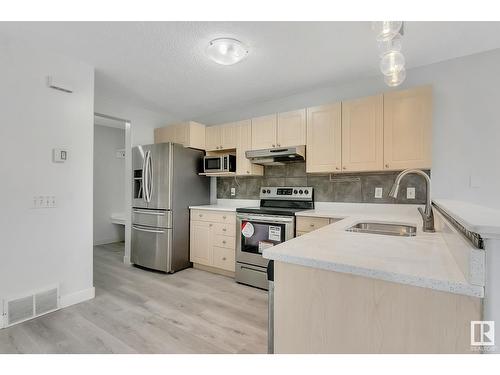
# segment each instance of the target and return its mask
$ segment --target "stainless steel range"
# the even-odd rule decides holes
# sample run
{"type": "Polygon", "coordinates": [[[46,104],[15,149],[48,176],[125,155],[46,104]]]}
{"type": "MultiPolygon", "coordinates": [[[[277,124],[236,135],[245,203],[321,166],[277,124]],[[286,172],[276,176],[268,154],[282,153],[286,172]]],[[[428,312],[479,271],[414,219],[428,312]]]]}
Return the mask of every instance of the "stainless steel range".
{"type": "Polygon", "coordinates": [[[262,187],[260,193],[260,207],[237,208],[237,225],[236,270],[236,281],[245,284],[268,290],[267,270],[268,260],[262,257],[262,253],[265,248],[277,245],[290,239],[295,236],[295,212],[314,208],[313,188],[309,187],[262,187]]]}

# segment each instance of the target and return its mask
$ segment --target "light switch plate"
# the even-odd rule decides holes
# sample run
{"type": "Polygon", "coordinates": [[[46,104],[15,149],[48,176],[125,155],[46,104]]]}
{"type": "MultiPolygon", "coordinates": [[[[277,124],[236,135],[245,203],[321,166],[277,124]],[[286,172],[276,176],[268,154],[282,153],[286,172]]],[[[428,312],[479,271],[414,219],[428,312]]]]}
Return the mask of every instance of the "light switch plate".
{"type": "Polygon", "coordinates": [[[63,163],[67,161],[68,159],[68,150],[65,149],[55,148],[53,150],[53,162],[56,163],[63,163]]]}
{"type": "Polygon", "coordinates": [[[408,187],[407,190],[406,198],[409,199],[415,199],[415,187],[408,187]]]}
{"type": "Polygon", "coordinates": [[[232,187],[230,192],[231,196],[235,196],[236,194],[236,188],[232,187]]]}
{"type": "Polygon", "coordinates": [[[383,188],[381,187],[376,187],[375,190],[375,198],[382,198],[383,192],[383,188]]]}

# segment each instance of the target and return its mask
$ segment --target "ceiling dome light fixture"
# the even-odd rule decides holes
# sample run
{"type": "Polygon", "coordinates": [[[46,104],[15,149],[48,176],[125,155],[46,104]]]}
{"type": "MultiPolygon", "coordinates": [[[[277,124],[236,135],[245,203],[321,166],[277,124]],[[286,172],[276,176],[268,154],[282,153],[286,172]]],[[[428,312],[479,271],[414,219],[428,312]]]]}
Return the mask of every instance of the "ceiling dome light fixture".
{"type": "Polygon", "coordinates": [[[406,79],[405,60],[404,56],[401,52],[402,47],[401,38],[404,33],[404,21],[377,21],[372,23],[372,28],[376,34],[376,39],[378,43],[379,56],[381,57],[380,65],[380,69],[384,76],[384,81],[388,86],[393,87],[400,85],[406,79]]]}
{"type": "Polygon", "coordinates": [[[229,38],[218,38],[209,42],[206,52],[209,58],[215,62],[222,65],[232,65],[237,63],[244,59],[248,54],[248,48],[240,41],[235,39],[229,38]]]}

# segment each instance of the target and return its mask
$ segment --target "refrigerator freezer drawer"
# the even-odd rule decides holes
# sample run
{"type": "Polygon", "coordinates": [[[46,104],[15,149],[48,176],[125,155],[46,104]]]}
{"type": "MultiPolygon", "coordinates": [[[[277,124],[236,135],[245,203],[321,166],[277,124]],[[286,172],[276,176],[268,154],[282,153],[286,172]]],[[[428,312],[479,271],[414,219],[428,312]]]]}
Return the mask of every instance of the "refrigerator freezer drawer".
{"type": "Polygon", "coordinates": [[[160,228],[172,228],[172,211],[164,210],[157,210],[137,208],[133,208],[132,213],[132,224],[143,226],[153,227],[160,228]]]}
{"type": "Polygon", "coordinates": [[[171,266],[170,251],[172,239],[172,229],[144,227],[136,225],[132,225],[131,244],[131,262],[137,265],[156,270],[167,272],[172,272],[171,266]]]}

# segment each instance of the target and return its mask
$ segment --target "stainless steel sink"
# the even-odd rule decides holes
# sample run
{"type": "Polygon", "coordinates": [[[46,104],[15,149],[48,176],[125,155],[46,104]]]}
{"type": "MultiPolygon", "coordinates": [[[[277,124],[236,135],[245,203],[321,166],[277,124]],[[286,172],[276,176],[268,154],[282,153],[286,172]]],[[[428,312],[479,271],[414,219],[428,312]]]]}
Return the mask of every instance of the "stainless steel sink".
{"type": "Polygon", "coordinates": [[[397,236],[402,236],[407,237],[416,236],[416,227],[407,225],[397,224],[382,223],[368,222],[360,222],[346,229],[346,231],[354,232],[367,233],[386,235],[397,236]]]}

